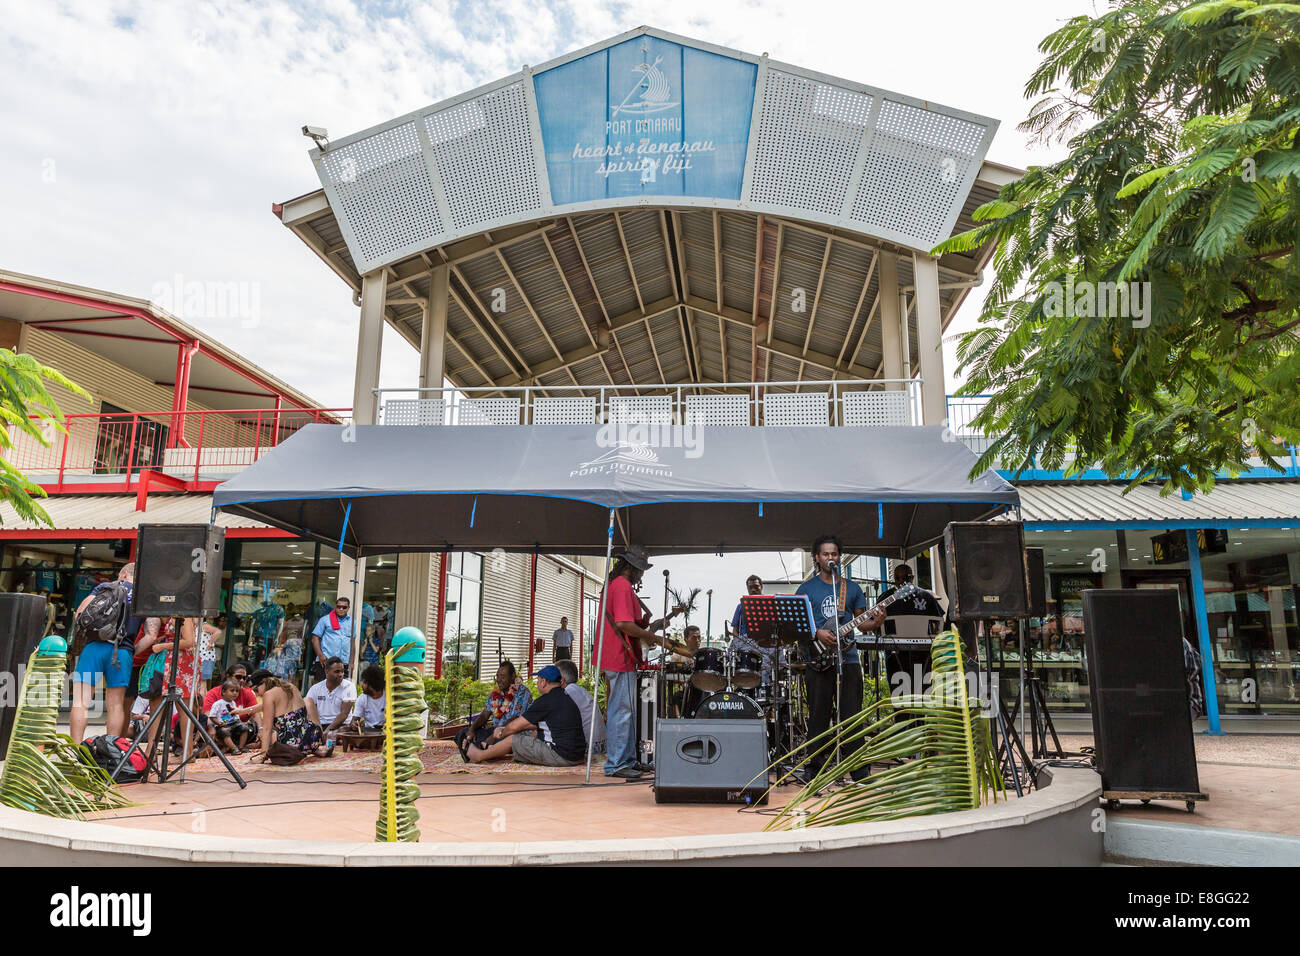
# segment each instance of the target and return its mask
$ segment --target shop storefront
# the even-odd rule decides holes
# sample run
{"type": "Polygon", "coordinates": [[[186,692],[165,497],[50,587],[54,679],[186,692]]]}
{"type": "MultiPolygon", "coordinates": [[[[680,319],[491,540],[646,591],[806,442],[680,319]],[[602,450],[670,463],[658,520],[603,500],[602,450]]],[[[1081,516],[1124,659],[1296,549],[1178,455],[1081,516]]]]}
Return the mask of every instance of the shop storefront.
{"type": "MultiPolygon", "coordinates": [[[[1300,714],[1300,626],[1296,601],[1300,593],[1300,518],[1256,517],[1231,519],[1213,513],[1214,495],[1206,496],[1205,520],[1185,519],[1159,523],[1159,515],[1126,514],[1127,520],[1108,523],[1068,519],[1062,512],[1071,500],[1069,487],[1056,486],[1054,505],[1040,492],[1025,494],[1026,546],[1043,548],[1047,617],[1028,621],[1023,649],[1042,684],[1049,707],[1056,715],[1089,713],[1089,673],[1081,594],[1087,587],[1175,589],[1181,598],[1183,639],[1198,659],[1203,656],[1202,626],[1208,639],[1209,660],[1200,663],[1211,668],[1218,714],[1227,717],[1294,717],[1300,714]],[[1198,541],[1195,553],[1189,553],[1188,528],[1198,541]]],[[[1008,702],[1015,697],[1021,665],[1021,643],[1016,624],[994,625],[994,665],[1001,673],[1000,688],[1008,702]]],[[[1269,482],[1273,509],[1290,507],[1300,514],[1300,482],[1269,482]]],[[[1197,501],[1154,501],[1151,510],[1182,508],[1192,512],[1197,501]]],[[[1224,483],[1232,494],[1263,494],[1263,487],[1224,483]]]]}

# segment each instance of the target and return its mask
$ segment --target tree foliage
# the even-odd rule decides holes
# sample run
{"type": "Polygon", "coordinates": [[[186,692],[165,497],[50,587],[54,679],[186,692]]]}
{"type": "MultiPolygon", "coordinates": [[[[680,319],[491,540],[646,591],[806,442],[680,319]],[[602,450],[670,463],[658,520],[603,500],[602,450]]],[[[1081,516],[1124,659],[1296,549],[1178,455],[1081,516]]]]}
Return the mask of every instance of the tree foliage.
{"type": "Polygon", "coordinates": [[[24,435],[47,448],[55,435],[64,432],[63,415],[45,386],[46,379],[87,398],[89,394],[57,371],[41,364],[29,355],[0,348],[0,502],[9,504],[20,518],[52,525],[49,516],[34,499],[45,497],[45,492],[10,463],[17,440],[24,435]]]}
{"type": "Polygon", "coordinates": [[[1242,0],[1114,0],[1104,14],[1075,17],[1040,43],[1045,58],[1026,84],[1027,97],[1040,97],[1021,128],[1041,140],[1066,140],[1070,155],[1053,165],[1033,168],[974,213],[979,226],[940,245],[934,253],[970,249],[995,240],[992,284],[976,329],[962,337],[957,351],[966,394],[993,394],[973,425],[994,438],[977,466],[1064,468],[1073,473],[1092,466],[1136,482],[1162,478],[1166,489],[1210,489],[1217,471],[1239,473],[1255,454],[1274,464],[1300,436],[1300,263],[1294,253],[1300,222],[1300,5],[1242,0]],[[1146,295],[1149,308],[1136,315],[1132,299],[1083,296],[1069,309],[1070,290],[1105,290],[1110,282],[1146,295]]]}

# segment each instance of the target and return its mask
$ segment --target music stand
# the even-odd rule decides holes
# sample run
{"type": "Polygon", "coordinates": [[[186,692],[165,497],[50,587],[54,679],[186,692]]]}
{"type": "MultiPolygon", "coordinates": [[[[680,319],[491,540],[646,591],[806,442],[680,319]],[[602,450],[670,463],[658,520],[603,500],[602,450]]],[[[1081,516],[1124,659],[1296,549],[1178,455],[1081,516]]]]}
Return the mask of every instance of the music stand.
{"type": "MultiPolygon", "coordinates": [[[[777,649],[774,661],[774,687],[780,687],[781,647],[814,640],[816,631],[811,600],[807,595],[793,594],[772,594],[768,595],[746,595],[741,597],[741,615],[746,636],[760,647],[777,649]]],[[[785,754],[794,749],[794,693],[793,680],[787,679],[786,686],[791,697],[786,703],[785,754]]],[[[777,736],[774,749],[776,757],[781,751],[781,700],[775,700],[777,736]]]]}
{"type": "Polygon", "coordinates": [[[747,637],[761,647],[773,648],[815,638],[815,629],[811,600],[807,595],[787,594],[747,595],[741,597],[742,616],[747,637]]]}

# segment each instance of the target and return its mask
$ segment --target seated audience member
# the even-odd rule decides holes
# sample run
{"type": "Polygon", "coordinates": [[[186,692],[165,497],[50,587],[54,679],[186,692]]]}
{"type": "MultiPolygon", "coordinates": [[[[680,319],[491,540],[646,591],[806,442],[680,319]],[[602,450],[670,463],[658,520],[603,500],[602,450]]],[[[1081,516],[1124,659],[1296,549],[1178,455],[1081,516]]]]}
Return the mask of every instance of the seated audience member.
{"type": "Polygon", "coordinates": [[[231,679],[218,686],[222,696],[212,704],[207,716],[213,729],[213,735],[218,745],[227,753],[241,754],[245,752],[248,738],[252,729],[249,724],[241,721],[237,715],[236,699],[241,689],[238,680],[231,679]]]}
{"type": "Polygon", "coordinates": [[[598,708],[594,708],[594,702],[591,694],[583,687],[578,684],[578,674],[577,667],[571,659],[560,660],[556,665],[561,674],[561,684],[565,692],[579,708],[584,736],[590,734],[593,741],[592,753],[603,754],[605,750],[606,731],[603,717],[598,708]],[[595,723],[594,733],[592,727],[593,707],[595,723]]]}
{"type": "Polygon", "coordinates": [[[142,696],[136,696],[129,716],[127,736],[134,739],[144,727],[149,717],[150,701],[142,696]]]}
{"type": "Polygon", "coordinates": [[[494,687],[483,709],[471,722],[469,727],[459,732],[455,739],[462,756],[468,760],[468,746],[472,743],[483,749],[493,741],[492,733],[498,728],[523,713],[532,704],[532,696],[528,686],[519,680],[515,667],[511,661],[505,660],[497,669],[494,687]]]}
{"type": "Polygon", "coordinates": [[[222,682],[207,692],[203,699],[199,715],[200,722],[211,731],[211,723],[208,718],[210,709],[222,696],[223,683],[234,680],[240,688],[234,702],[233,713],[242,722],[248,725],[251,736],[246,741],[245,746],[259,738],[258,727],[262,706],[248,682],[247,666],[242,662],[234,662],[226,668],[222,682]]]}
{"type": "Polygon", "coordinates": [[[380,730],[384,729],[385,711],[385,680],[383,668],[375,664],[370,664],[361,670],[361,692],[352,711],[352,720],[358,730],[380,730]]]}
{"type": "Polygon", "coordinates": [[[251,675],[249,683],[261,697],[265,745],[264,752],[254,757],[264,762],[269,758],[273,745],[278,744],[309,754],[324,757],[332,756],[334,748],[333,741],[324,747],[324,734],[320,725],[309,716],[308,707],[296,685],[281,681],[265,669],[260,669],[251,675]]]}
{"type": "Polygon", "coordinates": [[[328,740],[345,724],[357,699],[356,687],[344,676],[345,668],[341,658],[331,657],[325,661],[325,677],[311,686],[304,698],[309,717],[322,728],[328,740]]]}
{"type": "Polygon", "coordinates": [[[468,749],[469,760],[476,763],[500,758],[512,753],[515,762],[546,766],[574,766],[585,758],[586,742],[577,705],[564,691],[561,685],[561,673],[555,665],[549,665],[536,672],[539,694],[525,713],[493,731],[494,743],[485,750],[471,744],[468,749]]]}

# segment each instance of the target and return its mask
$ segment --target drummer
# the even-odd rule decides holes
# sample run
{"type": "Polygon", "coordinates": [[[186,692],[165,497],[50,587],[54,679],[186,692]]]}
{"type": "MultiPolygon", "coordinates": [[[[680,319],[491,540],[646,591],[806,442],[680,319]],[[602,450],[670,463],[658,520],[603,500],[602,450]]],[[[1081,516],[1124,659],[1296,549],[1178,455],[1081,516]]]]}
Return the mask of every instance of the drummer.
{"type": "MultiPolygon", "coordinates": [[[[748,638],[744,625],[742,609],[743,605],[738,602],[731,624],[733,635],[730,646],[731,651],[749,651],[760,654],[763,660],[762,671],[762,682],[769,685],[772,680],[772,669],[777,659],[779,648],[765,648],[748,638]]],[[[763,583],[761,577],[755,574],[746,579],[745,585],[748,596],[757,596],[763,594],[763,583]]]]}

